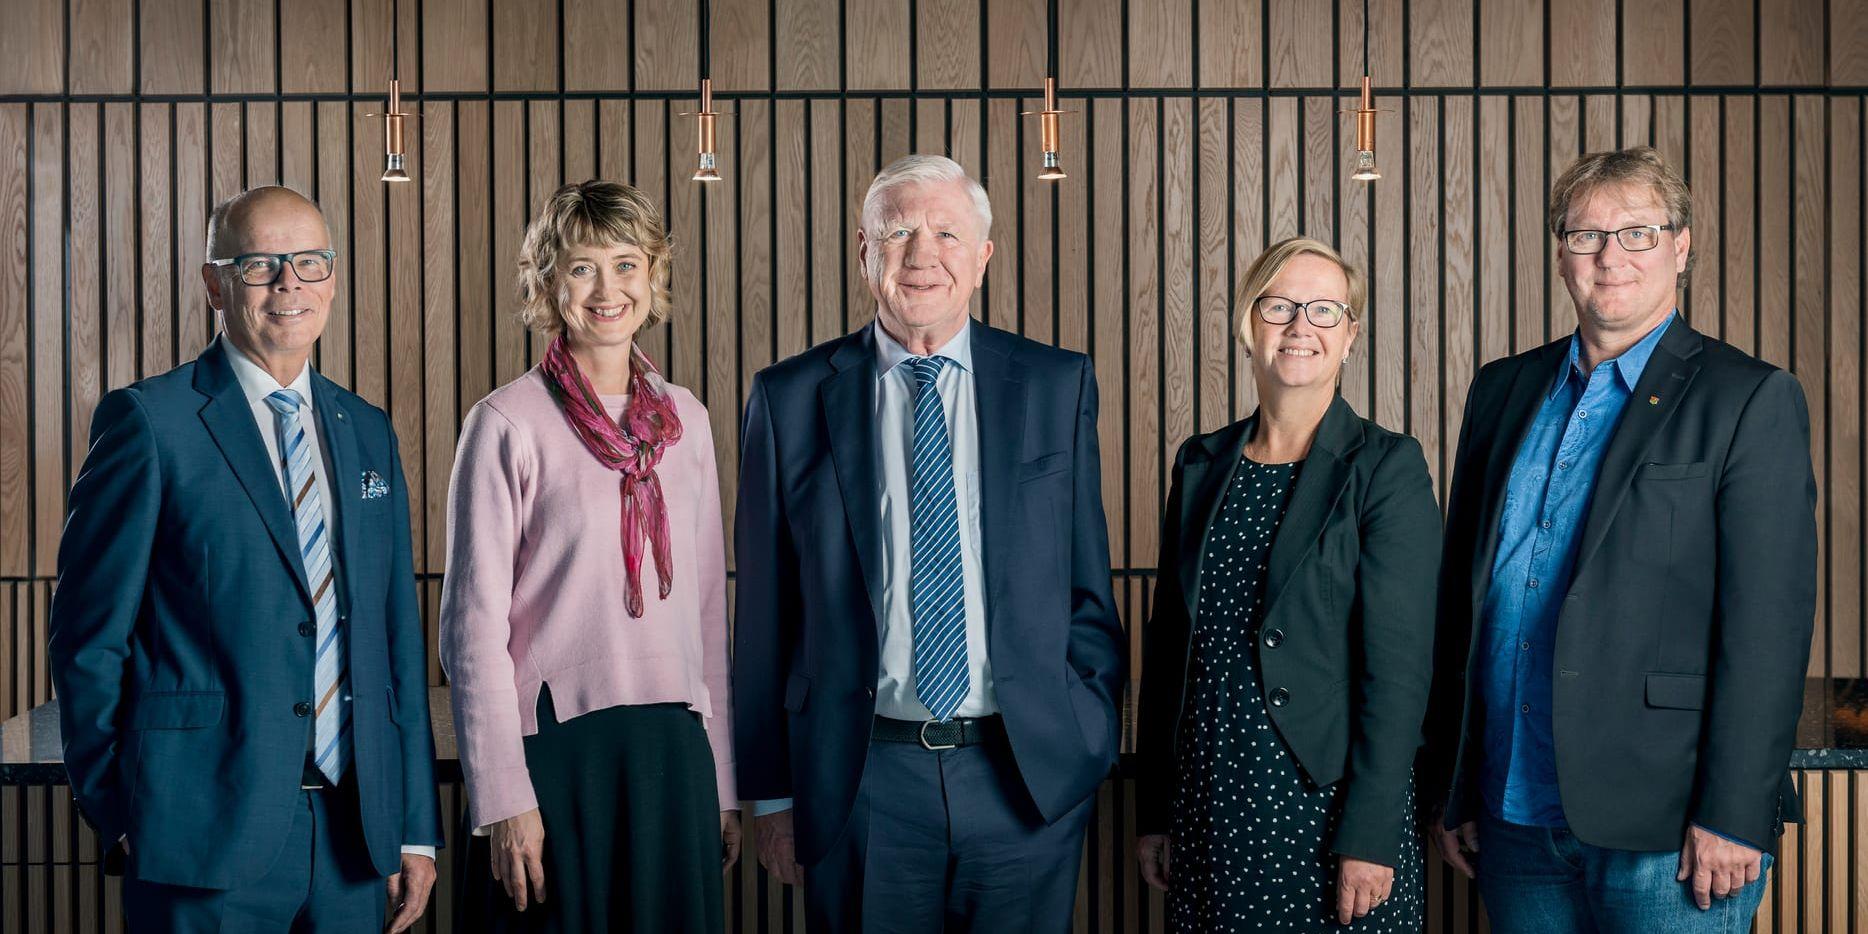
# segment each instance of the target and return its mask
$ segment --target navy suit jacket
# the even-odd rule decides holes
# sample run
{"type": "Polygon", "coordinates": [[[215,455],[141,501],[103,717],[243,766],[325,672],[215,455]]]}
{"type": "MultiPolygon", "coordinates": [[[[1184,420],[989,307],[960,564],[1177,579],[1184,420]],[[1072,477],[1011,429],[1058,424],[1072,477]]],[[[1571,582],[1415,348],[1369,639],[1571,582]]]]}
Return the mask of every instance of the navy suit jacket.
{"type": "MultiPolygon", "coordinates": [[[[746,799],[794,798],[797,857],[807,866],[822,857],[850,816],[870,741],[879,669],[882,593],[880,498],[874,406],[878,379],[873,329],[867,327],[760,371],[745,410],[736,533],[737,572],[734,711],[739,788],[746,799]]],[[[1113,600],[1101,486],[1095,379],[1089,358],[974,323],[971,329],[980,438],[981,510],[988,638],[997,701],[1023,783],[1044,820],[1055,820],[1095,791],[1118,755],[1125,642],[1113,600]]]]}
{"type": "MultiPolygon", "coordinates": [[[[158,883],[221,889],[252,883],[270,868],[302,803],[299,781],[314,720],[294,710],[313,695],[314,639],[300,632],[315,617],[291,513],[254,418],[222,345],[223,336],[191,363],[107,394],[95,409],[89,453],[71,493],[51,614],[50,662],[61,711],[66,766],[78,805],[108,847],[127,833],[135,877],[158,883]]],[[[395,436],[384,412],[314,373],[313,399],[329,464],[340,613],[348,625],[353,757],[350,778],[358,784],[363,826],[338,831],[362,834],[377,873],[399,872],[401,846],[441,843],[426,689],[426,651],[414,588],[407,494],[395,436]],[[370,471],[387,481],[388,494],[365,498],[362,479],[370,471]]]]}

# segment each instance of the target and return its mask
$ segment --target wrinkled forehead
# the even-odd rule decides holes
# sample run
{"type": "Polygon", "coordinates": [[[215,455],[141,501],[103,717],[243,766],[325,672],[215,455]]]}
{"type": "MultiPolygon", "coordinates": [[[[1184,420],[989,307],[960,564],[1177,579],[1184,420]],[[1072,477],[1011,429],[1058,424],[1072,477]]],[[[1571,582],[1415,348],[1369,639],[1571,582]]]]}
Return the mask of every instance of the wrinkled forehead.
{"type": "Polygon", "coordinates": [[[331,245],[329,229],[321,212],[308,201],[276,198],[241,208],[229,214],[226,241],[235,253],[264,252],[282,253],[316,249],[329,249],[331,245]]]}
{"type": "Polygon", "coordinates": [[[961,228],[973,230],[978,226],[978,217],[967,188],[961,180],[942,182],[909,182],[889,188],[880,195],[875,210],[875,223],[880,228],[929,226],[946,229],[961,228]]]}
{"type": "Polygon", "coordinates": [[[1565,229],[1615,229],[1631,225],[1668,222],[1667,212],[1661,194],[1653,186],[1633,181],[1603,183],[1578,193],[1567,211],[1565,229]]]}

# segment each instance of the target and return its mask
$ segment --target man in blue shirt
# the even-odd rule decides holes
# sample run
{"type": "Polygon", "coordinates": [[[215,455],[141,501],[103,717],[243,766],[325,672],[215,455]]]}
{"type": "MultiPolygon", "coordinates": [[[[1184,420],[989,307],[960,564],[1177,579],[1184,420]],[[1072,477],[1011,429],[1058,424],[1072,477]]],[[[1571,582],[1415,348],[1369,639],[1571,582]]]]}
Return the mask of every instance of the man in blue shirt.
{"type": "Polygon", "coordinates": [[[1424,799],[1444,804],[1434,837],[1450,864],[1476,877],[1493,925],[1509,931],[1721,931],[1742,929],[1756,910],[1781,822],[1798,818],[1788,764],[1814,616],[1815,495],[1804,394],[1791,376],[1693,330],[1677,313],[1677,290],[1691,260],[1691,201],[1685,185],[1651,148],[1586,155],[1553,186],[1549,215],[1560,272],[1576,306],[1578,330],[1567,338],[1484,367],[1471,388],[1449,496],[1435,693],[1421,766],[1424,799]]]}

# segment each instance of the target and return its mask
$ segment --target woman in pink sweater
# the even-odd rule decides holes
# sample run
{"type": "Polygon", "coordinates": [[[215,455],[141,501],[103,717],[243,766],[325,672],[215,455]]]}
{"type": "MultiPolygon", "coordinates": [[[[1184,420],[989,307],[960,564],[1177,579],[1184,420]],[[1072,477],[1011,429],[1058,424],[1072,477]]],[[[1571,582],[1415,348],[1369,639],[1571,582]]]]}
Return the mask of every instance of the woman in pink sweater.
{"type": "Polygon", "coordinates": [[[552,340],[540,364],[479,402],[465,419],[449,493],[448,562],[442,604],[440,656],[448,675],[473,834],[462,887],[462,921],[499,930],[718,932],[723,927],[721,875],[740,849],[730,718],[723,529],[714,449],[705,408],[689,391],[666,382],[633,342],[636,334],[668,317],[671,246],[657,209],[639,190],[618,183],[591,181],[560,188],[529,227],[520,253],[521,320],[552,340]]]}

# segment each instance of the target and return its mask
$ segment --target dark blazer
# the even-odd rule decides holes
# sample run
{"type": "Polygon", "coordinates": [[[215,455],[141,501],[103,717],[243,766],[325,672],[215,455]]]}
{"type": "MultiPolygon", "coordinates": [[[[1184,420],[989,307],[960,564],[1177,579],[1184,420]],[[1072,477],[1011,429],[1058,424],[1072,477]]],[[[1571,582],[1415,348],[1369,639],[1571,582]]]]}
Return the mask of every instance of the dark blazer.
{"type": "MultiPolygon", "coordinates": [[[[189,364],[105,395],[95,411],[86,461],[69,497],[69,514],[59,553],[59,584],[51,606],[50,668],[61,708],[65,763],[80,809],[108,847],[127,832],[136,877],[157,883],[223,889],[254,882],[270,868],[303,801],[299,782],[314,721],[293,708],[313,697],[314,640],[300,626],[315,619],[291,512],[220,338],[189,364]]],[[[395,437],[385,413],[314,373],[313,398],[329,460],[340,603],[349,631],[349,683],[353,699],[351,778],[358,783],[364,838],[377,873],[399,872],[401,846],[441,843],[426,688],[426,649],[414,590],[407,495],[395,437]],[[387,481],[389,494],[365,499],[362,479],[368,471],[387,481]]]]}
{"type": "MultiPolygon", "coordinates": [[[[1362,419],[1338,396],[1327,411],[1295,482],[1268,557],[1266,589],[1256,649],[1267,713],[1306,777],[1319,787],[1346,781],[1342,815],[1331,846],[1337,853],[1396,867],[1402,858],[1403,829],[1412,818],[1407,801],[1429,688],[1440,517],[1419,442],[1362,419]]],[[[1153,613],[1145,633],[1138,731],[1138,833],[1169,833],[1178,775],[1175,747],[1185,700],[1192,622],[1196,618],[1206,538],[1258,420],[1256,415],[1215,432],[1189,438],[1177,454],[1161,540],[1162,550],[1153,613]]]]}
{"type": "MultiPolygon", "coordinates": [[[[1603,460],[1576,554],[1574,577],[1557,622],[1553,722],[1558,784],[1566,821],[1579,839],[1597,846],[1644,851],[1678,850],[1688,821],[1760,846],[1773,846],[1782,820],[1797,820],[1797,802],[1787,767],[1801,705],[1814,616],[1816,537],[1808,413],[1795,378],[1675,320],[1663,336],[1636,386],[1603,460]]],[[[1484,718],[1470,677],[1511,463],[1568,355],[1568,338],[1485,366],[1470,388],[1449,497],[1436,669],[1428,746],[1422,757],[1423,801],[1445,802],[1447,827],[1472,819],[1484,805],[1477,790],[1484,718]]]]}
{"type": "MultiPolygon", "coordinates": [[[[874,406],[877,375],[873,328],[867,327],[769,367],[757,374],[745,412],[735,536],[737,568],[734,705],[739,788],[745,799],[794,798],[797,856],[806,866],[821,859],[850,815],[870,740],[879,667],[882,580],[879,484],[874,406]]],[[[1047,822],[1056,819],[1095,791],[1117,758],[1120,723],[1117,705],[1125,667],[1122,631],[1113,600],[1100,478],[1096,387],[1089,358],[974,323],[971,332],[980,441],[981,509],[988,640],[997,701],[1024,786],[1047,822]]]]}

